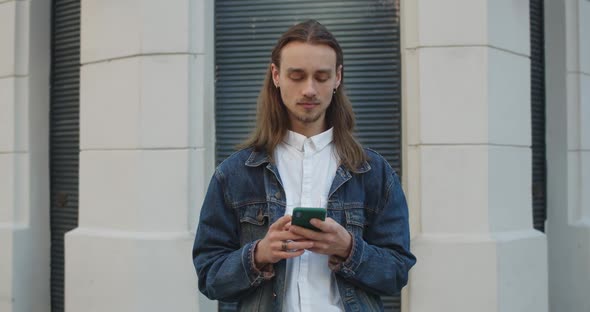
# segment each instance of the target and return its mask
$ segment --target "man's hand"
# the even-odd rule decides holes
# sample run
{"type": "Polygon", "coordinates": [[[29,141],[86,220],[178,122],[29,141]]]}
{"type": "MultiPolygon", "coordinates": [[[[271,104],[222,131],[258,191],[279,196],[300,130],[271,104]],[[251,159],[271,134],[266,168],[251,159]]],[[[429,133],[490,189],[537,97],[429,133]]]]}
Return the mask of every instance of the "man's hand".
{"type": "Polygon", "coordinates": [[[305,239],[301,236],[289,231],[291,219],[291,215],[285,215],[272,224],[264,238],[258,242],[255,252],[255,265],[259,268],[271,263],[275,263],[281,260],[299,256],[304,253],[305,249],[311,249],[315,243],[305,239]],[[286,250],[282,249],[286,246],[286,250]]]}
{"type": "Polygon", "coordinates": [[[315,218],[310,220],[310,223],[322,232],[318,232],[298,226],[293,225],[289,227],[289,231],[307,240],[313,241],[313,247],[307,249],[314,252],[331,256],[335,255],[344,259],[348,258],[352,247],[352,238],[350,233],[338,223],[329,217],[324,221],[315,218]]]}

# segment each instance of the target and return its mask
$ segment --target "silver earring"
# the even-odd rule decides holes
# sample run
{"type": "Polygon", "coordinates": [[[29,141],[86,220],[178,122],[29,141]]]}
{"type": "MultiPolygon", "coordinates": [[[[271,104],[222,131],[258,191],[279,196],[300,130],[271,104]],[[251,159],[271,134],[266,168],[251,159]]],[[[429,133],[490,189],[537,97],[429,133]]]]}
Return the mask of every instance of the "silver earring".
{"type": "Polygon", "coordinates": [[[334,89],[333,92],[334,96],[336,93],[336,89],[334,89]]]}

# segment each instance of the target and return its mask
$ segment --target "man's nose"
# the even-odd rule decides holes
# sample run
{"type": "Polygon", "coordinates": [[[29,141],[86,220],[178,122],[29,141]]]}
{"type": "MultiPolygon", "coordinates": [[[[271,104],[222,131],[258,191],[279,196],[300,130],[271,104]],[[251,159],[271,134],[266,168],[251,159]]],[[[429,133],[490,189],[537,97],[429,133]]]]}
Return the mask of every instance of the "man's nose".
{"type": "Polygon", "coordinates": [[[313,79],[308,79],[305,84],[304,91],[303,89],[303,94],[305,97],[312,98],[316,96],[317,92],[315,83],[313,79]]]}

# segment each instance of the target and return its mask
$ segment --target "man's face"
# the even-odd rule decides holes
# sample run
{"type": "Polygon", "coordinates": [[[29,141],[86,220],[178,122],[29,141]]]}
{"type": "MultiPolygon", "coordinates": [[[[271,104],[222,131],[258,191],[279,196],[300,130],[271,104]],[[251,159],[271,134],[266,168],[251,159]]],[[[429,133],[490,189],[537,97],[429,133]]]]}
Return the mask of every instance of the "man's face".
{"type": "Polygon", "coordinates": [[[281,52],[280,70],[275,64],[271,65],[274,83],[280,87],[281,97],[288,111],[292,130],[304,134],[316,134],[325,130],[325,113],[332,99],[334,89],[339,86],[341,79],[341,65],[336,71],[336,52],[330,47],[326,45],[312,44],[294,41],[284,46],[281,52]]]}

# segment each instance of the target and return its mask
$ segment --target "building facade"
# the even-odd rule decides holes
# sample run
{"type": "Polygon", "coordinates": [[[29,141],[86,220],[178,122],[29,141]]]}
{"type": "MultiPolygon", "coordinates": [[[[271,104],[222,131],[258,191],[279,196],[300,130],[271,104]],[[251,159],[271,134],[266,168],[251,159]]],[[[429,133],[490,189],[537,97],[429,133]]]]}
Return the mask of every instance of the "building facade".
{"type": "Polygon", "coordinates": [[[410,209],[412,249],[419,259],[400,298],[392,299],[388,311],[590,311],[590,169],[590,2],[586,0],[482,0],[317,1],[129,0],[0,0],[0,311],[217,311],[219,305],[199,294],[190,254],[201,203],[214,167],[252,120],[251,111],[242,110],[259,84],[255,65],[268,57],[254,49],[269,42],[297,20],[314,16],[329,27],[344,45],[346,80],[359,121],[359,135],[364,142],[381,150],[401,174],[410,209]],[[537,197],[544,200],[535,211],[537,197]],[[233,99],[244,97],[245,104],[233,99]]]}

